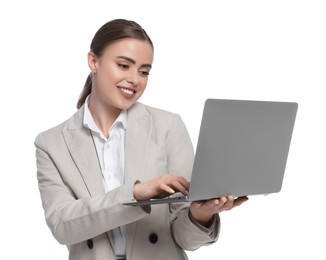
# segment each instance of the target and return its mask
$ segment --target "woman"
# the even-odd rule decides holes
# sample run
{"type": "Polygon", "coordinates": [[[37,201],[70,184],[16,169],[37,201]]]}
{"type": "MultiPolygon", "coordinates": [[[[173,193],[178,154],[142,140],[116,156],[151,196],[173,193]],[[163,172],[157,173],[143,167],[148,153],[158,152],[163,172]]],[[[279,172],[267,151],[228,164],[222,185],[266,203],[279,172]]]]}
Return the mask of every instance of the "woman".
{"type": "Polygon", "coordinates": [[[60,243],[68,246],[70,259],[143,259],[187,259],[184,250],[193,250],[216,241],[218,236],[220,223],[218,212],[230,209],[241,204],[245,199],[234,200],[233,197],[224,197],[203,202],[184,203],[138,207],[124,206],[125,202],[168,196],[176,192],[187,194],[193,159],[193,148],[187,131],[179,116],[165,111],[146,106],[137,102],[145,90],[153,59],[153,44],[144,30],[136,22],[119,19],[108,22],[102,26],[94,36],[88,56],[88,62],[91,72],[87,79],[77,106],[78,110],[70,119],[59,125],[38,135],[35,141],[39,187],[47,223],[54,236],[60,243]]]}

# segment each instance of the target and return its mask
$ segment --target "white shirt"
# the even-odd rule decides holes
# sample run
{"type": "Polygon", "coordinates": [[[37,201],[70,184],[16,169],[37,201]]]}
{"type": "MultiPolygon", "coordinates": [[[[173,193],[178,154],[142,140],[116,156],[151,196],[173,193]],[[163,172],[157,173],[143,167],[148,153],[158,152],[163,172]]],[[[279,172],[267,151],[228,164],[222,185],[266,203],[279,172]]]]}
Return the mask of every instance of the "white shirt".
{"type": "MultiPolygon", "coordinates": [[[[96,124],[88,107],[89,101],[89,96],[88,96],[85,103],[84,117],[83,120],[84,126],[90,129],[93,137],[102,173],[102,178],[105,190],[106,193],[120,186],[124,183],[124,156],[125,134],[127,115],[127,111],[123,110],[113,124],[109,130],[109,138],[106,138],[96,124]]],[[[124,227],[123,227],[112,230],[114,243],[115,252],[117,256],[125,255],[124,227]]]]}

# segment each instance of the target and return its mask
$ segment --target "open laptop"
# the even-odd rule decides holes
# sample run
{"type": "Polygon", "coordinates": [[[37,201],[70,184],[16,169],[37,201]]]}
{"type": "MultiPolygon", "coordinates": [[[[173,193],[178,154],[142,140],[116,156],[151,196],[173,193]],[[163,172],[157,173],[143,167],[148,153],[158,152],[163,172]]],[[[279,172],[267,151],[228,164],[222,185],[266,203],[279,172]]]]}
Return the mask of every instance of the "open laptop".
{"type": "Polygon", "coordinates": [[[192,173],[188,196],[173,196],[162,199],[156,199],[132,202],[124,204],[134,206],[187,201],[199,201],[231,195],[237,197],[253,195],[275,193],[281,190],[295,119],[298,107],[298,103],[288,102],[254,101],[243,100],[207,99],[205,103],[192,173]]]}

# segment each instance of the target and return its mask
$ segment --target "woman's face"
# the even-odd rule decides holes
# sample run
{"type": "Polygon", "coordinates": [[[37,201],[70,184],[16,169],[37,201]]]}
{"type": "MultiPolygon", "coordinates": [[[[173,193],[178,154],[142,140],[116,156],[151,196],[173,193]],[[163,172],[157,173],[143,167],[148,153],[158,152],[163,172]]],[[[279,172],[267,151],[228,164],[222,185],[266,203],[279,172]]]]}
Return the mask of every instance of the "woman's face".
{"type": "Polygon", "coordinates": [[[153,60],[153,47],[146,41],[127,38],[113,43],[106,47],[101,57],[96,57],[94,53],[90,52],[88,56],[89,65],[93,73],[92,99],[96,102],[101,102],[101,104],[108,108],[115,109],[128,109],[141,97],[146,87],[149,74],[153,60]]]}

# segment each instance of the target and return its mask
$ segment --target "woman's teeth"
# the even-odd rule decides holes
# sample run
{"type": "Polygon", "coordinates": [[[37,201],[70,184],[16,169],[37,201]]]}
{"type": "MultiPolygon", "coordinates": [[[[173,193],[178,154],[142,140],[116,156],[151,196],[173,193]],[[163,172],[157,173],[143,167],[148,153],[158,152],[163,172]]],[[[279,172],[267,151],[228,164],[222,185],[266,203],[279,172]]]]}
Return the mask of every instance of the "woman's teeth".
{"type": "Polygon", "coordinates": [[[129,95],[134,94],[134,91],[124,88],[120,87],[121,90],[127,94],[131,94],[129,95]]]}

